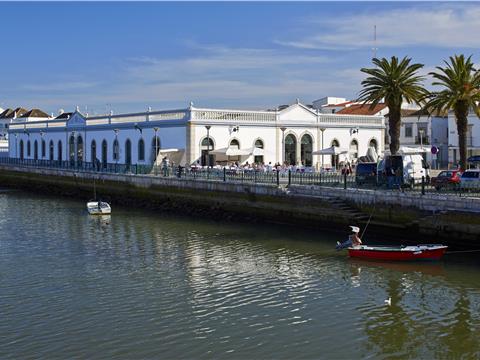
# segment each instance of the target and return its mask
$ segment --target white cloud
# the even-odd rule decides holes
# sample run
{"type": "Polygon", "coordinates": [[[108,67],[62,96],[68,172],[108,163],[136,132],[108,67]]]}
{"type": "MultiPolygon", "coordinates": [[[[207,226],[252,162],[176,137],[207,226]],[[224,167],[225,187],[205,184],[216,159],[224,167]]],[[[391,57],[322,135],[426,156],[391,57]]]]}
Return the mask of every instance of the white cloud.
{"type": "Polygon", "coordinates": [[[91,88],[96,86],[99,84],[96,82],[70,82],[66,81],[62,82],[39,84],[24,84],[20,86],[23,89],[29,91],[42,92],[63,91],[84,89],[91,88]]]}
{"type": "Polygon", "coordinates": [[[373,26],[377,25],[377,47],[384,48],[414,46],[420,46],[450,48],[478,48],[480,44],[480,39],[476,34],[480,33],[480,6],[476,4],[470,4],[461,6],[437,4],[429,4],[430,9],[425,6],[407,7],[400,9],[385,10],[380,12],[365,12],[347,16],[339,14],[336,18],[316,20],[312,21],[315,28],[322,27],[322,31],[300,39],[289,40],[285,39],[276,41],[279,44],[296,48],[313,49],[330,49],[346,50],[358,48],[373,48],[373,26]],[[435,5],[435,9],[430,8],[435,5]]]}

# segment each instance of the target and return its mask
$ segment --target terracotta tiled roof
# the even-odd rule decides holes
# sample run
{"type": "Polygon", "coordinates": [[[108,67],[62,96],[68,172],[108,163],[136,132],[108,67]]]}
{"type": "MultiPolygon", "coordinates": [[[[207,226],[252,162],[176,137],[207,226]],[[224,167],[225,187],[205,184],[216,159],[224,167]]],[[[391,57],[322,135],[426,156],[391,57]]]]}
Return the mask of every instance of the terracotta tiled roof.
{"type": "MultiPolygon", "coordinates": [[[[402,109],[401,112],[401,116],[404,117],[412,117],[429,116],[429,112],[424,109],[416,110],[406,109],[402,109]]],[[[449,116],[447,112],[443,113],[437,112],[433,114],[432,115],[432,116],[441,117],[445,117],[449,116]]]]}
{"type": "Polygon", "coordinates": [[[3,112],[0,115],[1,118],[12,118],[16,115],[17,118],[22,116],[23,114],[27,112],[27,110],[23,108],[19,107],[13,110],[11,109],[7,109],[3,112]]]}
{"type": "Polygon", "coordinates": [[[72,112],[65,112],[61,114],[56,117],[55,119],[66,119],[70,118],[73,114],[72,112]]]}
{"type": "Polygon", "coordinates": [[[336,104],[329,104],[322,107],[337,107],[346,106],[353,103],[353,101],[349,101],[345,102],[336,104]]]}
{"type": "MultiPolygon", "coordinates": [[[[43,118],[47,118],[50,116],[41,110],[34,108],[29,111],[24,113],[21,117],[24,118],[32,117],[43,118]]],[[[19,117],[18,114],[17,117],[19,117]]]]}
{"type": "Polygon", "coordinates": [[[9,108],[6,109],[0,114],[0,118],[4,118],[8,117],[9,114],[13,112],[13,110],[9,108]]]}
{"type": "Polygon", "coordinates": [[[336,114],[353,115],[375,115],[387,107],[385,103],[381,103],[376,105],[373,109],[370,109],[370,104],[355,104],[345,108],[337,112],[336,113],[336,114]]]}

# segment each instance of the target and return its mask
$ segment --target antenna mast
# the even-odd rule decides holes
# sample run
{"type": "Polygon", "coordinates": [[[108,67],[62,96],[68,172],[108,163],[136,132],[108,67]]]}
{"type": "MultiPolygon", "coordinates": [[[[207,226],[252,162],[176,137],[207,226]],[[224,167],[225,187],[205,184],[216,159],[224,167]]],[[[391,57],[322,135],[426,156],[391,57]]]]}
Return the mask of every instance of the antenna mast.
{"type": "Polygon", "coordinates": [[[378,48],[376,46],[377,35],[376,30],[376,25],[374,25],[374,37],[373,41],[374,43],[374,47],[372,48],[373,52],[373,58],[376,58],[377,56],[377,52],[378,48]]]}

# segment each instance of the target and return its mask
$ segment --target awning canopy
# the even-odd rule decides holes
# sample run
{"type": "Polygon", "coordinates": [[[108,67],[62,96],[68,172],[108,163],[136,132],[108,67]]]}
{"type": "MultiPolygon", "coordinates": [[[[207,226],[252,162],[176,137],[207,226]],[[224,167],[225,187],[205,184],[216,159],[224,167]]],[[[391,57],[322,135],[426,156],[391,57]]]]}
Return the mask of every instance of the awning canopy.
{"type": "Polygon", "coordinates": [[[252,149],[244,150],[245,149],[240,149],[236,147],[229,147],[225,148],[222,148],[214,150],[211,150],[209,153],[213,155],[236,156],[248,156],[252,154],[252,149]]]}
{"type": "Polygon", "coordinates": [[[335,146],[331,146],[331,147],[320,150],[314,151],[313,150],[312,155],[337,155],[344,154],[348,153],[348,150],[340,148],[335,146]]]}
{"type": "Polygon", "coordinates": [[[158,153],[159,152],[161,154],[165,154],[176,153],[182,151],[183,151],[183,149],[171,148],[167,149],[159,149],[158,153]]]}

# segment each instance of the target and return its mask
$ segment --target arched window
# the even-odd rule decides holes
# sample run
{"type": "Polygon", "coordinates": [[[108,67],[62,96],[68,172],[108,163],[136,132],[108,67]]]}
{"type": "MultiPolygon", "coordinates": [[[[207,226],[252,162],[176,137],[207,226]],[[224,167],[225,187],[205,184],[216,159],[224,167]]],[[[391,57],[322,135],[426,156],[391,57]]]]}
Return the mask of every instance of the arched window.
{"type": "Polygon", "coordinates": [[[24,158],[24,144],[23,140],[20,140],[20,159],[23,160],[24,158]]]}
{"type": "Polygon", "coordinates": [[[160,140],[158,136],[154,136],[156,137],[152,138],[151,149],[151,162],[154,163],[155,163],[159,153],[161,149],[161,144],[160,140]]]}
{"type": "Polygon", "coordinates": [[[371,139],[369,143],[369,147],[373,147],[378,154],[378,144],[376,140],[377,139],[371,139]]]}
{"type": "Polygon", "coordinates": [[[264,154],[263,150],[264,148],[264,144],[262,140],[258,139],[255,141],[253,153],[254,157],[254,162],[258,164],[260,164],[264,162],[264,154]]]}
{"type": "Polygon", "coordinates": [[[307,134],[306,134],[302,136],[301,141],[301,160],[304,165],[308,167],[312,167],[312,152],[313,140],[311,136],[307,134]]]}
{"type": "Polygon", "coordinates": [[[96,150],[96,142],[97,141],[93,140],[91,142],[91,162],[94,167],[96,166],[97,159],[96,150]]]}
{"type": "Polygon", "coordinates": [[[34,160],[38,160],[38,143],[36,139],[34,142],[34,160]]]}
{"type": "Polygon", "coordinates": [[[238,140],[236,139],[232,139],[230,142],[229,147],[235,147],[239,149],[240,148],[240,144],[238,140]]]}
{"type": "Polygon", "coordinates": [[[49,145],[49,160],[52,161],[54,160],[54,144],[52,140],[50,140],[49,145]]]}
{"type": "MultiPolygon", "coordinates": [[[[338,168],[339,162],[339,155],[331,155],[331,163],[332,167],[337,168],[338,168]]],[[[332,141],[331,146],[336,147],[340,147],[339,141],[335,139],[335,140],[332,141]]]]}
{"type": "Polygon", "coordinates": [[[214,150],[214,142],[211,136],[210,138],[204,138],[201,143],[201,165],[204,166],[213,166],[215,163],[215,156],[209,153],[210,151],[214,150]],[[208,153],[209,157],[206,157],[208,153]]]}
{"type": "Polygon", "coordinates": [[[77,139],[77,162],[80,166],[82,164],[84,157],[84,153],[83,140],[82,136],[78,136],[77,139]]]}
{"type": "Polygon", "coordinates": [[[62,146],[62,142],[60,141],[58,141],[58,146],[57,144],[58,150],[57,148],[58,152],[57,155],[58,161],[62,161],[62,156],[63,158],[62,153],[63,155],[62,146]]]}
{"type": "Polygon", "coordinates": [[[42,158],[45,158],[46,154],[46,144],[45,140],[42,139],[41,144],[41,154],[42,158]]]}
{"type": "Polygon", "coordinates": [[[296,147],[297,141],[294,135],[290,134],[285,137],[285,142],[284,140],[285,146],[285,162],[290,165],[295,165],[296,163],[296,147]]]}
{"type": "Polygon", "coordinates": [[[108,158],[108,145],[106,140],[104,139],[102,142],[102,164],[103,168],[107,168],[108,158]]]}
{"type": "Polygon", "coordinates": [[[120,158],[119,149],[119,143],[117,139],[115,139],[113,143],[113,160],[117,162],[118,162],[120,158]]]}
{"type": "Polygon", "coordinates": [[[70,165],[72,165],[73,166],[75,162],[75,138],[73,134],[72,134],[69,139],[69,155],[70,165]]]}
{"type": "Polygon", "coordinates": [[[27,142],[27,157],[30,157],[31,155],[31,144],[29,139],[27,142]]]}
{"type": "Polygon", "coordinates": [[[132,161],[131,160],[131,143],[130,139],[127,139],[125,143],[125,164],[130,165],[132,161]]]}
{"type": "Polygon", "coordinates": [[[352,140],[350,144],[349,154],[351,160],[356,160],[358,157],[358,143],[356,140],[352,140]]]}
{"type": "Polygon", "coordinates": [[[138,161],[144,161],[145,159],[145,144],[143,139],[140,139],[138,142],[138,161]]]}

